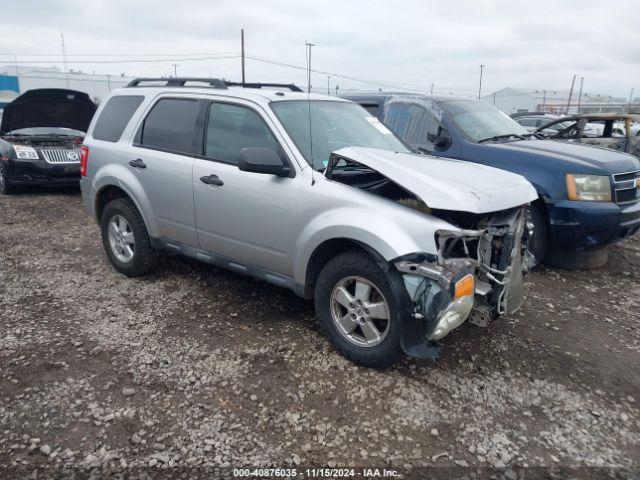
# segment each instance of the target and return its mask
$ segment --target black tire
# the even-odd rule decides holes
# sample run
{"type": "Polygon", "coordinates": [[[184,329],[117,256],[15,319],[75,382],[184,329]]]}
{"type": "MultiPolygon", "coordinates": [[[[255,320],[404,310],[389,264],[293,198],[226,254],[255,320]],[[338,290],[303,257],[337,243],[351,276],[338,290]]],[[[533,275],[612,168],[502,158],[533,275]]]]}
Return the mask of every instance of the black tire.
{"type": "Polygon", "coordinates": [[[149,237],[147,229],[140,213],[131,200],[127,198],[118,198],[109,202],[105,207],[102,214],[100,223],[104,250],[115,269],[127,276],[132,277],[143,276],[155,266],[157,259],[157,252],[152,246],[149,237]],[[135,246],[131,260],[124,262],[118,259],[110,246],[108,234],[109,225],[112,219],[118,215],[122,217],[127,221],[133,234],[135,246]]]}
{"type": "Polygon", "coordinates": [[[530,238],[528,248],[535,258],[536,264],[542,264],[545,260],[547,256],[549,248],[548,227],[547,219],[540,206],[536,205],[532,205],[530,209],[530,220],[533,224],[534,228],[532,237],[530,238]]]}
{"type": "Polygon", "coordinates": [[[398,307],[387,276],[370,256],[363,251],[353,250],[341,254],[330,260],[323,268],[319,275],[315,286],[314,299],[316,314],[321,325],[338,351],[346,357],[356,363],[366,367],[383,368],[389,367],[400,360],[403,354],[401,343],[401,335],[402,321],[398,307]],[[374,346],[360,346],[353,343],[340,332],[333,321],[331,309],[331,296],[335,286],[347,277],[361,277],[374,285],[387,301],[389,312],[389,325],[386,335],[380,343],[374,346]]]}
{"type": "Polygon", "coordinates": [[[2,160],[0,160],[0,194],[8,195],[14,193],[15,189],[11,184],[8,177],[7,169],[2,160]]]}

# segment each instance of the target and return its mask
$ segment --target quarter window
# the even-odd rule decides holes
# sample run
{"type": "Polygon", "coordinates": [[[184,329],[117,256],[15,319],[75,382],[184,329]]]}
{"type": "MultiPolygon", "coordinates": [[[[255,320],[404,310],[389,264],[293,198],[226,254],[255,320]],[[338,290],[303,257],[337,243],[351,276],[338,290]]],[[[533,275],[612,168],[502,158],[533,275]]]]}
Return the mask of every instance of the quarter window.
{"type": "Polygon", "coordinates": [[[240,153],[243,148],[269,148],[279,153],[279,145],[263,119],[253,110],[244,106],[219,103],[213,103],[210,109],[205,144],[205,157],[233,164],[238,164],[240,157],[240,153]]]}
{"type": "Polygon", "coordinates": [[[104,141],[117,142],[120,138],[126,126],[134,113],[144,99],[144,96],[114,96],[108,100],[101,113],[97,121],[93,131],[93,138],[104,141]]]}
{"type": "Polygon", "coordinates": [[[199,104],[197,100],[181,99],[167,99],[160,99],[154,106],[144,121],[139,141],[140,145],[148,148],[178,153],[196,154],[196,131],[195,126],[199,104]]]}

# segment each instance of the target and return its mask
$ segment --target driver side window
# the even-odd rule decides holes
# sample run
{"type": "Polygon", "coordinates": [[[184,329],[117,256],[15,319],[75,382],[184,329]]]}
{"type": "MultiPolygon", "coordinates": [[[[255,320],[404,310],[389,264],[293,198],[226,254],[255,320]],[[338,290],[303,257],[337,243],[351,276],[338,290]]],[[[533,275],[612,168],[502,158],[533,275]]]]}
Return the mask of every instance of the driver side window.
{"type": "Polygon", "coordinates": [[[428,152],[441,151],[446,150],[451,142],[445,141],[450,138],[448,131],[443,127],[441,122],[432,111],[418,104],[398,102],[389,104],[385,111],[385,124],[413,148],[428,152]]]}

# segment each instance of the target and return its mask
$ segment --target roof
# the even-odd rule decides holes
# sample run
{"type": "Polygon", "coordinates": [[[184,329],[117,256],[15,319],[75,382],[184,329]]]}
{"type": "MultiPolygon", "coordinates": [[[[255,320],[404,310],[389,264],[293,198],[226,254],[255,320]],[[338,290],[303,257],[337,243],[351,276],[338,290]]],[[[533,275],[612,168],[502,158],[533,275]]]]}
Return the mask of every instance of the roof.
{"type": "Polygon", "coordinates": [[[482,101],[466,97],[456,96],[449,95],[449,96],[421,94],[398,92],[383,92],[381,93],[353,93],[340,95],[343,98],[358,102],[364,102],[371,101],[371,102],[382,99],[386,100],[387,98],[395,96],[400,96],[413,98],[430,100],[437,103],[451,101],[458,101],[463,100],[473,102],[482,101]]]}
{"type": "Polygon", "coordinates": [[[580,114],[561,117],[557,117],[557,120],[561,121],[578,120],[583,118],[591,120],[624,120],[629,119],[633,121],[640,122],[640,114],[616,113],[595,113],[593,114],[580,114]]]}
{"type": "Polygon", "coordinates": [[[136,79],[125,87],[111,92],[115,94],[132,94],[155,95],[159,93],[173,92],[183,94],[187,93],[191,94],[223,96],[247,99],[258,103],[289,100],[321,100],[346,101],[342,98],[318,94],[302,92],[299,88],[292,84],[239,84],[216,79],[194,79],[172,78],[168,79],[136,79]],[[155,82],[161,82],[166,84],[160,85],[152,84],[155,82]],[[187,82],[196,84],[187,84],[187,82]],[[146,85],[143,83],[152,83],[146,85]]]}

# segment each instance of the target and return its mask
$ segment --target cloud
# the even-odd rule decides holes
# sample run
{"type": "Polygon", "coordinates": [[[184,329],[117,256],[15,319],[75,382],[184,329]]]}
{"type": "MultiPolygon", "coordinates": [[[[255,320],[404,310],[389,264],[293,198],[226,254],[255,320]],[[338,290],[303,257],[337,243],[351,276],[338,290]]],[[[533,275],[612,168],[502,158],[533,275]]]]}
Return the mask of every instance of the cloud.
{"type": "MultiPolygon", "coordinates": [[[[590,91],[626,96],[640,75],[640,35],[635,16],[620,13],[638,10],[634,0],[618,0],[615,9],[606,3],[571,0],[560,2],[466,1],[349,1],[325,0],[321,2],[234,0],[135,1],[33,0],[13,9],[3,24],[3,53],[16,53],[21,61],[50,61],[60,65],[60,33],[64,33],[69,58],[73,69],[140,76],[172,74],[172,63],[179,63],[179,75],[211,75],[239,79],[240,59],[232,58],[202,61],[167,61],[160,63],[106,64],[98,61],[136,54],[179,54],[180,58],[205,53],[239,53],[239,29],[245,28],[247,54],[297,65],[305,64],[305,40],[314,41],[313,66],[321,70],[429,91],[432,82],[436,92],[475,95],[480,63],[485,64],[484,90],[488,92],[505,87],[549,89],[568,89],[573,74],[584,77],[590,91]],[[58,56],[40,57],[33,54],[58,56]]],[[[248,80],[306,83],[304,71],[247,60],[248,80]]],[[[373,85],[334,77],[331,82],[345,89],[371,89],[373,85]]],[[[313,74],[313,84],[326,86],[326,76],[313,74]]],[[[0,56],[0,63],[13,63],[13,55],[0,56]]]]}

